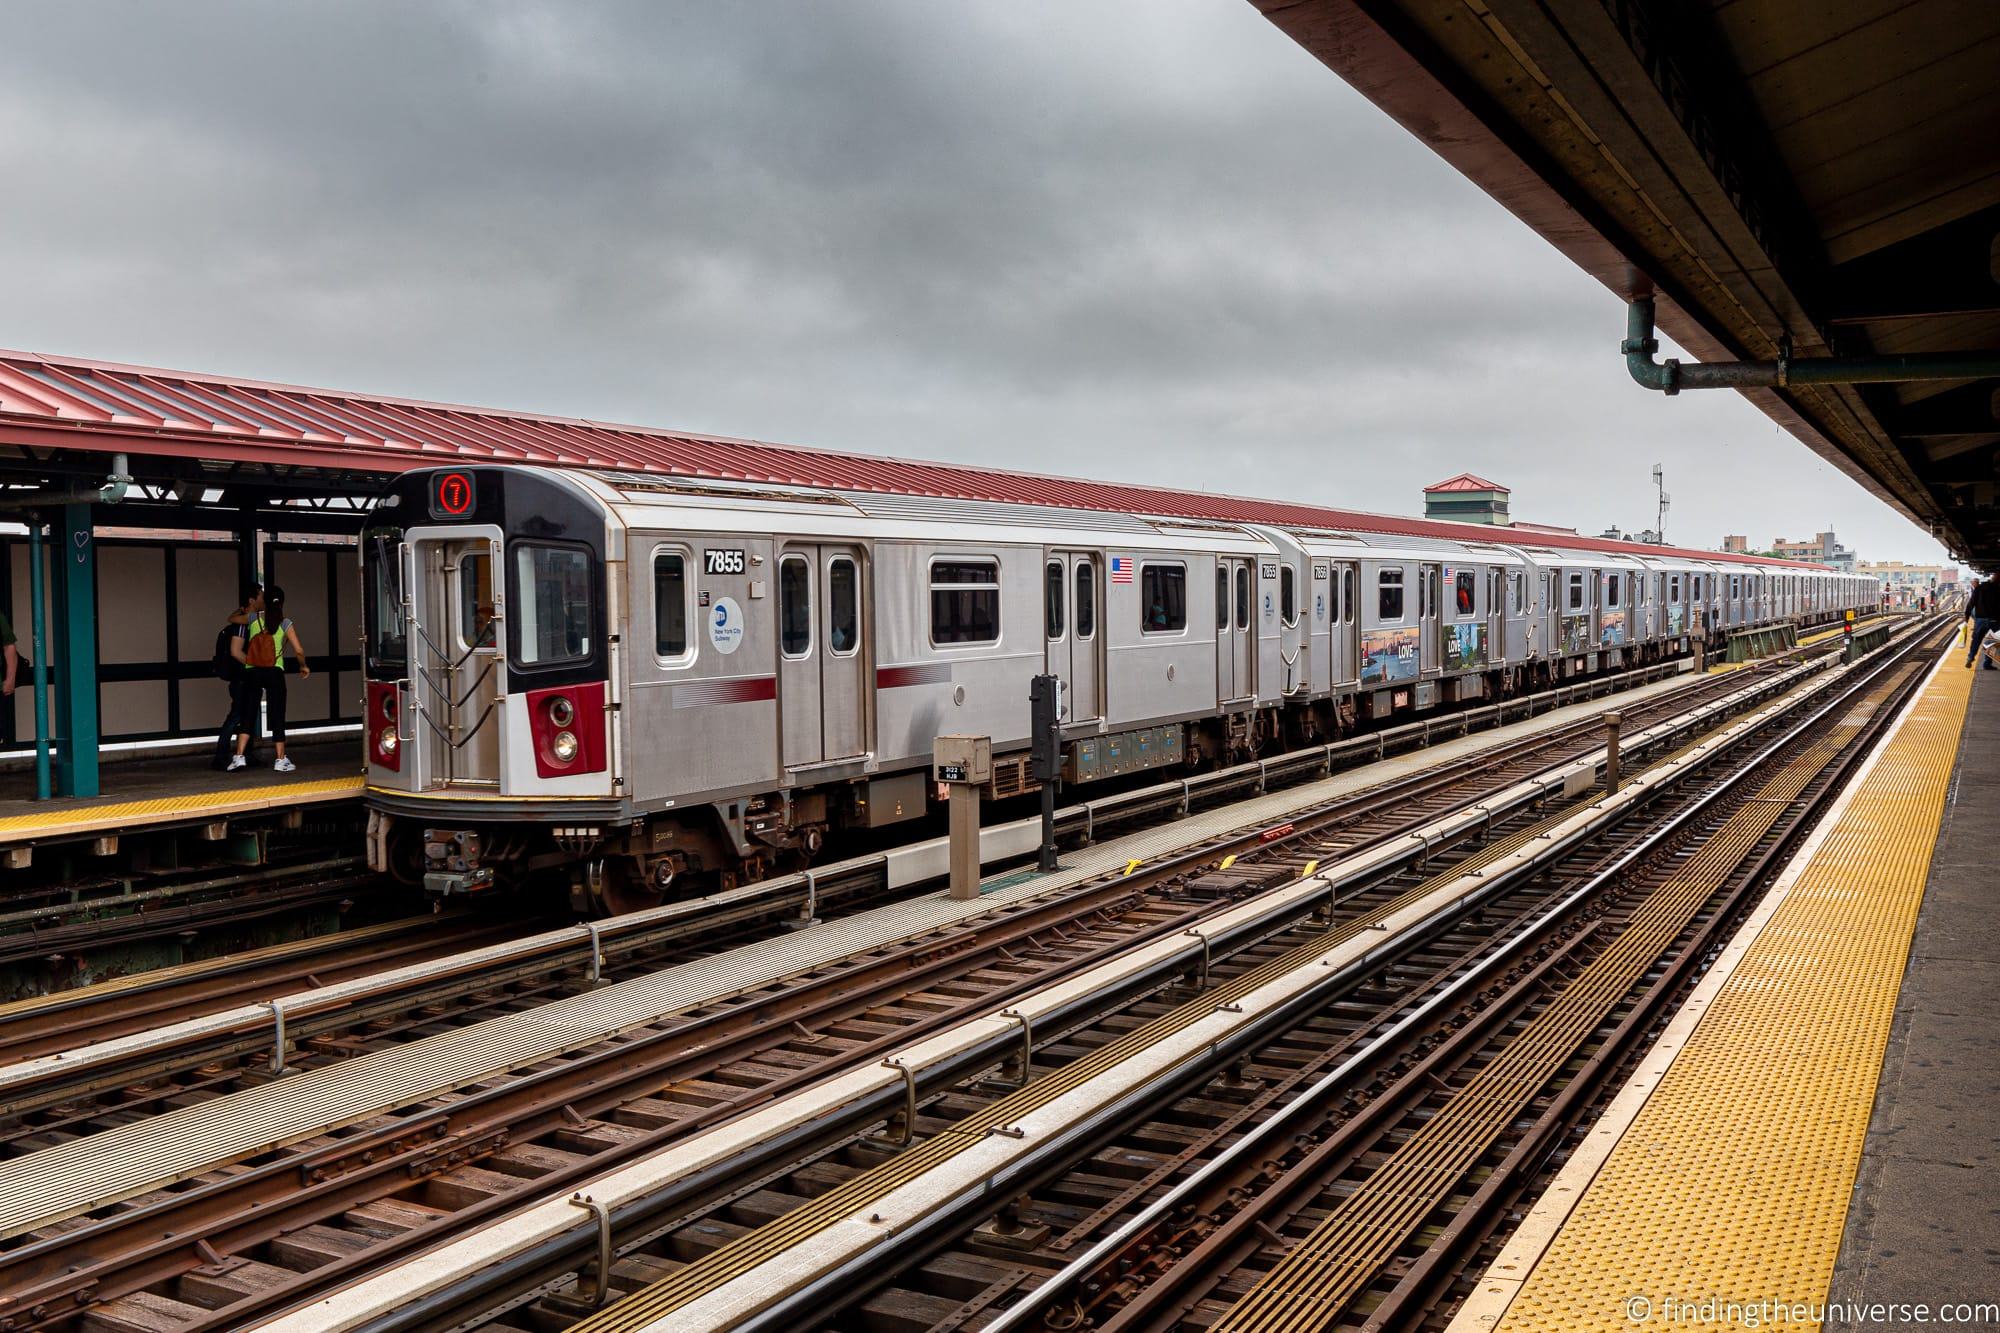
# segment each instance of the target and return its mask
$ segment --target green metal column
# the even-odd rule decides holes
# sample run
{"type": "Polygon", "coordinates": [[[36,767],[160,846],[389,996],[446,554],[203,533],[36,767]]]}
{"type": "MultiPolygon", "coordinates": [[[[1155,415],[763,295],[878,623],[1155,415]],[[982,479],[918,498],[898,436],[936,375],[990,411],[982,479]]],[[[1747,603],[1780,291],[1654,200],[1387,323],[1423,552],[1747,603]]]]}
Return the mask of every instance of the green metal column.
{"type": "Polygon", "coordinates": [[[98,646],[94,538],[90,503],[64,505],[57,557],[56,597],[60,614],[59,661],[61,676],[57,722],[58,774],[62,795],[87,798],[99,794],[98,646]]]}

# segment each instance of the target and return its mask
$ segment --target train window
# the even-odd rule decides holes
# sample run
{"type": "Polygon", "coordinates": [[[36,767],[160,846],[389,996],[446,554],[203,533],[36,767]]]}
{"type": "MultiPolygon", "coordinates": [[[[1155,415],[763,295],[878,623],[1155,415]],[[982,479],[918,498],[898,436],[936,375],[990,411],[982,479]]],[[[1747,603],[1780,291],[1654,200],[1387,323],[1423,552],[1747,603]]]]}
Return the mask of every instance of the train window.
{"type": "Polygon", "coordinates": [[[1218,561],[1215,584],[1216,627],[1219,631],[1227,629],[1229,624],[1229,596],[1230,588],[1228,568],[1225,563],[1218,561]]]}
{"type": "Polygon", "coordinates": [[[827,589],[829,651],[837,655],[849,655],[857,649],[859,609],[858,570],[855,560],[845,557],[836,557],[829,563],[827,589]]]}
{"type": "Polygon", "coordinates": [[[1516,617],[1525,613],[1526,580],[1523,573],[1517,571],[1509,573],[1512,612],[1516,617]]]}
{"type": "Polygon", "coordinates": [[[1355,615],[1356,597],[1356,576],[1354,568],[1350,567],[1343,571],[1343,589],[1342,598],[1343,618],[1345,623],[1352,624],[1355,615]]]}
{"type": "Polygon", "coordinates": [[[1378,619],[1383,622],[1398,622],[1404,617],[1404,572],[1400,569],[1383,569],[1378,576],[1378,619]]]}
{"type": "Polygon", "coordinates": [[[1065,582],[1064,563],[1060,560],[1052,560],[1047,563],[1045,573],[1045,625],[1047,639],[1060,640],[1064,633],[1064,598],[1065,582]]]}
{"type": "Polygon", "coordinates": [[[999,637],[999,565],[993,560],[959,560],[935,562],[930,569],[931,641],[934,646],[996,642],[999,637]]]}
{"type": "MultiPolygon", "coordinates": [[[[1149,633],[1167,633],[1184,631],[1187,623],[1186,592],[1186,568],[1180,564],[1146,563],[1141,565],[1141,589],[1143,612],[1142,631],[1149,633]]],[[[1218,579],[1224,584],[1219,590],[1226,595],[1226,573],[1218,579]]]]}
{"type": "Polygon", "coordinates": [[[1236,566],[1235,579],[1235,608],[1234,612],[1235,628],[1239,631],[1246,631],[1250,625],[1252,597],[1250,567],[1246,562],[1236,566]]]}
{"type": "Polygon", "coordinates": [[[781,652],[788,657],[804,657],[810,652],[812,641],[811,575],[809,563],[803,555],[789,554],[781,558],[779,572],[779,623],[781,652]]]}
{"type": "Polygon", "coordinates": [[[591,557],[583,549],[522,543],[515,548],[515,570],[518,583],[514,611],[516,657],[521,666],[536,666],[588,657],[592,651],[591,633],[594,598],[590,575],[591,557]]]}
{"type": "Polygon", "coordinates": [[[1288,627],[1295,626],[1298,621],[1298,613],[1295,570],[1289,565],[1282,565],[1280,572],[1280,600],[1283,623],[1288,627]]]}
{"type": "Polygon", "coordinates": [[[663,658],[681,658],[689,654],[689,585],[686,556],[673,552],[658,552],[654,559],[654,612],[657,655],[663,658]]]}
{"type": "Polygon", "coordinates": [[[491,558],[484,552],[465,554],[459,561],[458,580],[460,600],[457,633],[460,648],[491,647],[495,641],[495,605],[492,588],[491,558]]]}
{"type": "Polygon", "coordinates": [[[1621,580],[1619,575],[1615,573],[1606,573],[1605,578],[1606,609],[1617,608],[1620,604],[1621,590],[1620,586],[1621,580]]]}
{"type": "Polygon", "coordinates": [[[1566,607],[1569,612],[1576,612],[1583,610],[1585,605],[1585,574],[1581,571],[1570,571],[1568,578],[1566,607]]]}
{"type": "Polygon", "coordinates": [[[366,557],[369,595],[366,604],[367,647],[371,676],[377,679],[394,679],[402,674],[407,664],[407,648],[402,601],[402,543],[399,535],[392,531],[372,532],[367,535],[366,557]]]}
{"type": "Polygon", "coordinates": [[[1077,639],[1086,640],[1094,637],[1096,588],[1094,564],[1086,560],[1078,563],[1075,568],[1074,613],[1074,629],[1077,639]]]}
{"type": "Polygon", "coordinates": [[[1454,614],[1459,617],[1472,617],[1476,611],[1476,572],[1472,570],[1457,570],[1454,574],[1454,614]]]}

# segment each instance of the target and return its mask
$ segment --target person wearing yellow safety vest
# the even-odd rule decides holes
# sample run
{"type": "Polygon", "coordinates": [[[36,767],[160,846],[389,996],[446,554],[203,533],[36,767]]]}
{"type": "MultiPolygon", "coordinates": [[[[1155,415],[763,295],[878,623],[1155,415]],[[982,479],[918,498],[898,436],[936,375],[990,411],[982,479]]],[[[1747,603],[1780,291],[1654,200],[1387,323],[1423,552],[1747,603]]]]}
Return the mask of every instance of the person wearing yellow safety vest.
{"type": "MultiPolygon", "coordinates": [[[[288,773],[296,768],[286,754],[285,710],[286,698],[285,665],[288,653],[297,661],[302,680],[312,674],[294,624],[285,615],[284,590],[271,584],[265,588],[263,609],[246,627],[246,634],[233,640],[231,652],[245,667],[238,724],[257,716],[260,701],[266,705],[268,727],[276,752],[274,771],[288,773]]],[[[239,731],[229,771],[247,768],[246,751],[251,738],[249,730],[239,731]]]]}

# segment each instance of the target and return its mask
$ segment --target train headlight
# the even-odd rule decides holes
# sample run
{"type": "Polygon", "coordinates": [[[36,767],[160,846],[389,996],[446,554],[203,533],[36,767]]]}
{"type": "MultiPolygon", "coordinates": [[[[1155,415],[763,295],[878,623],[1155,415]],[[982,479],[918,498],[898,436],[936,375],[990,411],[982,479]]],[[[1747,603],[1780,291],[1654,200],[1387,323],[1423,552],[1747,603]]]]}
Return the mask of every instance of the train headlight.
{"type": "MultiPolygon", "coordinates": [[[[567,728],[574,722],[575,710],[572,702],[567,695],[558,695],[548,700],[548,715],[552,724],[559,728],[567,728]]],[[[572,754],[574,751],[574,737],[571,737],[572,754]]]]}
{"type": "Polygon", "coordinates": [[[576,736],[567,729],[557,733],[551,743],[551,750],[555,758],[560,762],[566,764],[574,760],[579,748],[576,736]]]}
{"type": "Polygon", "coordinates": [[[385,690],[379,696],[379,711],[382,721],[392,723],[396,720],[397,700],[395,693],[391,690],[385,690]]]}
{"type": "Polygon", "coordinates": [[[385,756],[395,754],[399,741],[398,735],[392,726],[377,733],[376,744],[378,752],[385,756]]]}

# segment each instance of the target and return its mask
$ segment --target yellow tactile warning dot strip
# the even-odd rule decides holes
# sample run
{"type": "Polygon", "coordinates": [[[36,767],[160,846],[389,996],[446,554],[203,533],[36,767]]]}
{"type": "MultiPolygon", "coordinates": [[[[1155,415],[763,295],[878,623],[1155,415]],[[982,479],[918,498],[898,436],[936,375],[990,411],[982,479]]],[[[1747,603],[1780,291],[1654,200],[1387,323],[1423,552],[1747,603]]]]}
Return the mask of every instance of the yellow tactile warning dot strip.
{"type": "Polygon", "coordinates": [[[358,775],[245,788],[235,788],[58,810],[49,810],[0,818],[0,844],[79,834],[128,831],[135,825],[241,813],[361,796],[364,780],[358,775]]]}
{"type": "Polygon", "coordinates": [[[1632,1330],[1652,1324],[1768,1325],[1772,1303],[1818,1308],[1826,1299],[1971,688],[1970,673],[1953,668],[1949,653],[1858,780],[1832,821],[1801,855],[1808,858],[1752,941],[1497,1323],[1501,1330],[1632,1330]]]}

